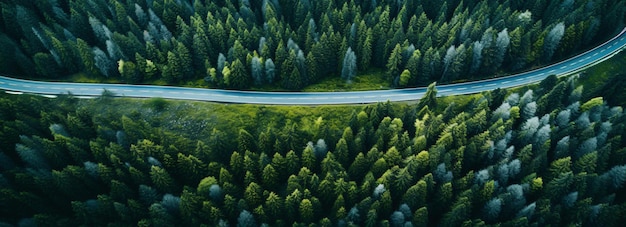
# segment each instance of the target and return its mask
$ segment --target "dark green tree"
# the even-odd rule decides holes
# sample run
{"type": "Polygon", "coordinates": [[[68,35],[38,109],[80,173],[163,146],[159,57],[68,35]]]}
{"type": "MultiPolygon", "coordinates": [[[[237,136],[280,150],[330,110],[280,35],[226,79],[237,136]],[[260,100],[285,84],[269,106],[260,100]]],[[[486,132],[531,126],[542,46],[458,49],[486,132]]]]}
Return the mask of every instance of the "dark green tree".
{"type": "Polygon", "coordinates": [[[227,77],[225,74],[225,83],[226,83],[228,87],[235,89],[242,89],[246,88],[250,86],[250,76],[246,71],[245,67],[242,62],[237,59],[231,64],[230,69],[230,73],[227,77]]]}
{"type": "Polygon", "coordinates": [[[395,86],[399,85],[400,74],[402,70],[401,68],[402,66],[402,50],[400,44],[396,44],[388,60],[386,66],[388,71],[387,72],[388,79],[393,86],[395,86]]]}

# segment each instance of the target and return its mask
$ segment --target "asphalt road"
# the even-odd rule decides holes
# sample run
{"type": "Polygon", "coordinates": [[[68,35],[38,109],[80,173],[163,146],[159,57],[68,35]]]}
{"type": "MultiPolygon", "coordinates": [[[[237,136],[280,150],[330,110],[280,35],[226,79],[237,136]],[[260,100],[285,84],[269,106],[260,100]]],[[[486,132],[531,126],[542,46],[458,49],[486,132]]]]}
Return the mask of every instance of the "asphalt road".
{"type": "MultiPolygon", "coordinates": [[[[77,96],[85,96],[89,97],[100,96],[105,89],[112,92],[117,96],[128,97],[160,97],[170,99],[193,100],[229,103],[273,104],[282,105],[309,105],[332,104],[348,104],[369,103],[389,101],[405,101],[421,99],[427,89],[423,87],[417,88],[368,91],[346,92],[263,92],[192,88],[166,86],[107,84],[48,82],[24,80],[0,76],[0,88],[8,93],[18,94],[23,93],[29,93],[47,95],[55,95],[69,92],[77,96]]],[[[504,88],[515,87],[539,82],[548,76],[554,74],[559,76],[575,73],[607,59],[615,55],[626,47],[626,27],[622,32],[608,41],[586,52],[568,59],[539,69],[504,77],[471,82],[437,86],[439,96],[447,96],[477,93],[498,88],[504,88]]]]}

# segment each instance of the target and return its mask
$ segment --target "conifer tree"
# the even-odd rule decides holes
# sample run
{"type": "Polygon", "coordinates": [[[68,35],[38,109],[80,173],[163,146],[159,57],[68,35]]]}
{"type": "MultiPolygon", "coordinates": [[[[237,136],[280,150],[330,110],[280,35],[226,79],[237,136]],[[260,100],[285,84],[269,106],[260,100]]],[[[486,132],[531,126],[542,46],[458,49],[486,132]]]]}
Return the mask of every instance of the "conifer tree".
{"type": "Polygon", "coordinates": [[[341,77],[348,82],[350,82],[356,75],[357,65],[356,63],[357,59],[355,54],[350,47],[349,47],[345,54],[343,62],[342,72],[341,77]]]}
{"type": "Polygon", "coordinates": [[[388,72],[387,71],[388,77],[388,79],[392,85],[397,86],[399,82],[399,77],[400,77],[402,57],[401,52],[402,52],[400,44],[396,44],[396,45],[393,49],[389,58],[386,65],[388,72]]]}

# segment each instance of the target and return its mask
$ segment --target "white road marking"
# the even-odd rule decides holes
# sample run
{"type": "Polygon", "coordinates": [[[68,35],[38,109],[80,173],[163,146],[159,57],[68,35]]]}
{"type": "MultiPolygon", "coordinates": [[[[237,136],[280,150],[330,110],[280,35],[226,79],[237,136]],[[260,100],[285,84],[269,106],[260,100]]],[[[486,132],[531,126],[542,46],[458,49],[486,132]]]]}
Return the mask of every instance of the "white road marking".
{"type": "Polygon", "coordinates": [[[599,52],[602,53],[606,51],[606,49],[603,49],[599,52]]]}
{"type": "Polygon", "coordinates": [[[118,89],[108,89],[106,90],[113,91],[118,91],[118,89]]]}
{"type": "Polygon", "coordinates": [[[8,84],[11,86],[18,86],[16,84],[10,83],[8,84]]]}
{"type": "Polygon", "coordinates": [[[28,85],[21,85],[24,87],[30,88],[32,86],[28,85]]]}
{"type": "Polygon", "coordinates": [[[449,89],[445,89],[443,90],[438,91],[440,92],[447,92],[452,90],[449,89]]]}
{"type": "Polygon", "coordinates": [[[570,66],[573,66],[577,64],[578,63],[571,63],[570,66]]]}
{"type": "Polygon", "coordinates": [[[614,47],[613,46],[613,44],[609,45],[607,49],[614,47]]]}
{"type": "Polygon", "coordinates": [[[35,88],[39,89],[44,89],[44,87],[38,86],[38,87],[35,88]]]}
{"type": "Polygon", "coordinates": [[[365,96],[365,98],[376,98],[378,96],[365,96]]]}
{"type": "Polygon", "coordinates": [[[5,84],[5,82],[1,82],[0,80],[0,84],[5,84]]]}
{"type": "Polygon", "coordinates": [[[597,52],[592,55],[595,56],[599,54],[597,52]]]}
{"type": "Polygon", "coordinates": [[[486,85],[487,86],[497,86],[495,85],[497,84],[494,83],[486,85]]]}
{"type": "Polygon", "coordinates": [[[81,90],[89,90],[86,88],[80,88],[82,89],[78,89],[81,90]]]}
{"type": "Polygon", "coordinates": [[[564,66],[560,67],[560,69],[564,69],[568,67],[567,66],[564,66]]]}
{"type": "Polygon", "coordinates": [[[193,93],[190,93],[186,92],[188,93],[184,93],[182,94],[189,95],[193,95],[193,93]]]}
{"type": "Polygon", "coordinates": [[[180,94],[180,92],[168,92],[171,94],[180,94]]]}
{"type": "Polygon", "coordinates": [[[516,81],[521,81],[525,79],[523,78],[519,78],[519,79],[514,80],[516,81]]]}
{"type": "Polygon", "coordinates": [[[501,84],[507,84],[511,82],[512,81],[505,81],[501,82],[501,84]]]}
{"type": "Polygon", "coordinates": [[[468,88],[463,87],[461,88],[454,89],[457,90],[465,90],[468,88]]]}

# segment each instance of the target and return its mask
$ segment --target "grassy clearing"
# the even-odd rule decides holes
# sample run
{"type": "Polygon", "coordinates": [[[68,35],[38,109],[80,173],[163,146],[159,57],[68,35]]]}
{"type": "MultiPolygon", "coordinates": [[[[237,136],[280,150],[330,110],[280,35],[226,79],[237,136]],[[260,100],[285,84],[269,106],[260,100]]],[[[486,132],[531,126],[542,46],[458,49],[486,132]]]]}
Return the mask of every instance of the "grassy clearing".
{"type": "MultiPolygon", "coordinates": [[[[364,107],[360,105],[336,105],[314,106],[286,106],[242,104],[227,104],[193,101],[167,100],[159,98],[142,99],[130,98],[116,98],[105,100],[86,100],[82,102],[83,106],[98,114],[103,119],[116,119],[116,116],[139,116],[153,126],[164,127],[169,130],[178,132],[190,138],[200,135],[209,135],[214,128],[232,135],[236,135],[238,129],[243,128],[251,132],[258,133],[265,130],[269,126],[280,128],[291,123],[295,123],[305,131],[309,130],[320,117],[326,125],[343,125],[349,121],[352,111],[359,111],[364,107]]],[[[111,122],[112,126],[119,123],[111,122]]]]}
{"type": "Polygon", "coordinates": [[[59,81],[75,82],[80,83],[106,83],[115,84],[124,83],[123,81],[119,80],[121,78],[115,78],[95,77],[90,77],[88,76],[84,73],[77,73],[72,75],[67,79],[60,79],[59,81]]]}
{"type": "MultiPolygon", "coordinates": [[[[357,76],[351,83],[347,83],[338,76],[333,76],[326,78],[319,82],[306,87],[301,91],[310,92],[352,91],[379,90],[390,89],[388,81],[384,77],[384,69],[371,69],[357,76]]],[[[65,78],[53,81],[61,81],[83,83],[103,83],[120,84],[127,83],[119,78],[111,78],[97,77],[99,78],[90,77],[83,73],[78,73],[65,78]]],[[[150,80],[140,84],[153,85],[167,85],[200,88],[215,88],[210,86],[202,79],[197,79],[192,81],[188,81],[177,85],[172,85],[161,79],[156,80],[150,80]]],[[[272,85],[254,86],[246,90],[259,91],[287,91],[276,84],[272,85]]]]}
{"type": "Polygon", "coordinates": [[[483,94],[469,94],[467,95],[449,96],[441,97],[437,99],[438,103],[437,110],[436,108],[435,112],[442,113],[450,104],[454,103],[456,107],[456,110],[459,111],[463,110],[469,104],[475,100],[481,98],[483,94]]]}
{"type": "Polygon", "coordinates": [[[619,74],[624,73],[624,69],[626,69],[626,52],[622,51],[614,57],[596,65],[584,71],[581,75],[580,80],[581,84],[584,84],[584,88],[586,92],[594,93],[606,85],[607,82],[613,77],[619,74]]]}
{"type": "Polygon", "coordinates": [[[626,80],[623,79],[626,77],[626,71],[623,70],[626,68],[626,52],[622,52],[612,58],[589,69],[582,73],[580,80],[584,87],[583,97],[585,100],[600,96],[612,106],[626,106],[626,86],[626,80]]]}
{"type": "Polygon", "coordinates": [[[338,91],[354,91],[373,90],[377,90],[390,89],[388,81],[384,77],[384,70],[380,69],[371,69],[357,76],[349,84],[338,76],[329,77],[315,84],[309,86],[303,89],[303,91],[308,92],[315,92],[338,91]]]}

